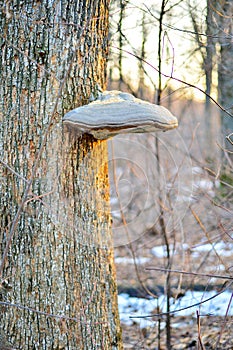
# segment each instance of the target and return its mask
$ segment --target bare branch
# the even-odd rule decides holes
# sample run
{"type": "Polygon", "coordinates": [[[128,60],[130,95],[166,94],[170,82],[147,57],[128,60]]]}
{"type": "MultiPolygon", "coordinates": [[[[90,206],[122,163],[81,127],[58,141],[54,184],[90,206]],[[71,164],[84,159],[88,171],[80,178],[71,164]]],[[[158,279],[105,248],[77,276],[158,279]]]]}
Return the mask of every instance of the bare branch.
{"type": "MultiPolygon", "coordinates": [[[[233,114],[232,114],[229,112],[215,100],[212,96],[208,94],[201,88],[191,83],[189,83],[181,79],[177,78],[172,75],[169,75],[165,73],[161,72],[153,65],[152,64],[133,53],[127,50],[123,49],[122,50],[129,55],[134,57],[139,60],[141,60],[146,64],[159,73],[161,73],[164,77],[175,80],[176,81],[187,86],[195,89],[201,92],[205,95],[209,97],[211,101],[215,104],[223,111],[229,116],[233,118],[233,114]]],[[[114,46],[113,47],[114,49],[120,50],[118,47],[114,46]]]]}

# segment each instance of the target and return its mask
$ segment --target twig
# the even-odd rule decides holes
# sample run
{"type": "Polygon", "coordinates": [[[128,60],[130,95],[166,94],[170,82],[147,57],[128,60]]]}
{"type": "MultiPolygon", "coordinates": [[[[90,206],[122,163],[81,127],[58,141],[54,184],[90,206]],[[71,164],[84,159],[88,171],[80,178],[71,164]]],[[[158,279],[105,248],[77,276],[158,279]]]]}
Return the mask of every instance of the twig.
{"type": "Polygon", "coordinates": [[[199,276],[206,277],[210,277],[222,279],[233,280],[233,277],[229,276],[224,276],[212,274],[198,273],[194,272],[190,272],[181,270],[170,269],[160,268],[152,267],[148,267],[144,269],[147,270],[152,271],[150,270],[169,272],[182,274],[189,275],[199,276]]]}
{"type": "MultiPolygon", "coordinates": [[[[220,295],[224,292],[229,289],[229,288],[233,283],[233,282],[231,282],[224,287],[220,292],[218,292],[214,295],[206,299],[186,307],[175,310],[169,311],[169,314],[174,314],[179,312],[182,311],[195,307],[199,306],[211,300],[212,300],[220,295]]],[[[145,319],[143,318],[159,317],[166,316],[167,314],[167,312],[163,312],[163,313],[154,314],[137,316],[130,316],[130,318],[140,318],[145,319]]]]}
{"type": "Polygon", "coordinates": [[[231,140],[231,138],[233,135],[233,133],[232,133],[228,135],[227,134],[226,138],[233,146],[233,140],[231,140]]]}
{"type": "MultiPolygon", "coordinates": [[[[164,77],[175,80],[176,81],[187,86],[195,89],[201,92],[205,95],[215,104],[223,111],[228,115],[233,118],[233,114],[232,114],[225,109],[222,105],[215,100],[212,96],[207,93],[201,88],[191,83],[189,83],[181,79],[177,78],[172,75],[169,75],[165,73],[159,71],[156,67],[146,60],[131,52],[127,50],[123,49],[121,49],[122,51],[136,58],[137,59],[142,61],[156,71],[164,76],[164,77]]],[[[112,47],[118,50],[120,50],[120,49],[119,47],[113,46],[112,47]]]]}
{"type": "Polygon", "coordinates": [[[11,172],[19,178],[23,180],[24,182],[29,183],[29,181],[24,177],[20,174],[18,173],[12,168],[3,160],[0,158],[0,163],[11,172]]]}
{"type": "MultiPolygon", "coordinates": [[[[18,304],[13,303],[9,302],[4,302],[0,301],[0,305],[4,307],[13,307],[18,309],[25,310],[29,312],[31,312],[47,317],[54,318],[62,320],[63,319],[68,321],[72,321],[82,323],[87,324],[87,322],[82,322],[80,318],[75,317],[71,317],[63,315],[60,315],[49,313],[29,307],[18,304]]],[[[106,324],[106,322],[93,322],[93,324],[106,324]]],[[[81,314],[82,313],[78,314],[80,316],[81,314]]]]}
{"type": "Polygon", "coordinates": [[[198,350],[199,350],[199,344],[201,348],[201,350],[205,350],[205,347],[203,343],[202,342],[201,336],[201,332],[200,317],[198,309],[196,312],[197,318],[198,335],[198,350]]]}
{"type": "Polygon", "coordinates": [[[207,239],[211,245],[216,255],[223,265],[225,265],[221,257],[218,253],[213,243],[212,243],[208,233],[205,227],[197,213],[191,208],[191,206],[189,207],[192,214],[195,219],[200,227],[207,238],[207,239]]]}
{"type": "Polygon", "coordinates": [[[216,350],[218,349],[218,346],[220,342],[220,340],[223,334],[223,332],[227,322],[227,317],[229,312],[230,306],[232,302],[233,298],[233,293],[232,293],[228,304],[226,312],[224,318],[223,324],[222,324],[218,339],[215,347],[216,350]]]}

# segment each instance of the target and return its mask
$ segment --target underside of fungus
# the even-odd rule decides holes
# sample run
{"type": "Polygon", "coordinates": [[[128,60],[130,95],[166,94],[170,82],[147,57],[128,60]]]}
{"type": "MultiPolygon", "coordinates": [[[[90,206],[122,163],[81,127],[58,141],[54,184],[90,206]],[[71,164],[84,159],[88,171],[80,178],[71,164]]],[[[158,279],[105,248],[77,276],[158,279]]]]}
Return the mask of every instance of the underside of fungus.
{"type": "Polygon", "coordinates": [[[65,114],[63,118],[63,123],[69,128],[67,129],[75,130],[79,137],[80,136],[85,133],[93,135],[97,139],[107,139],[116,135],[130,133],[142,133],[158,131],[159,130],[165,131],[178,127],[178,120],[164,107],[153,104],[136,98],[131,94],[115,90],[113,91],[106,91],[100,94],[98,99],[84,106],[79,107],[65,114]]]}

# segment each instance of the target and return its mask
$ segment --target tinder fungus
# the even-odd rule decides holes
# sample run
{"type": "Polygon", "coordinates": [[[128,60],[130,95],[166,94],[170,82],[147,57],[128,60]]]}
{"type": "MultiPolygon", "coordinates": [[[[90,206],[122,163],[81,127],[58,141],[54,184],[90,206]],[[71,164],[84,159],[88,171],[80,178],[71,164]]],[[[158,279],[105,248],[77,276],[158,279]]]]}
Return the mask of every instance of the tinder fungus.
{"type": "Polygon", "coordinates": [[[160,130],[165,131],[178,127],[178,120],[164,107],[147,102],[140,99],[136,98],[131,94],[119,91],[105,91],[99,95],[98,99],[86,105],[77,108],[66,113],[63,119],[63,123],[70,129],[74,129],[80,136],[85,133],[93,135],[97,139],[107,139],[118,134],[154,132],[160,130]]]}

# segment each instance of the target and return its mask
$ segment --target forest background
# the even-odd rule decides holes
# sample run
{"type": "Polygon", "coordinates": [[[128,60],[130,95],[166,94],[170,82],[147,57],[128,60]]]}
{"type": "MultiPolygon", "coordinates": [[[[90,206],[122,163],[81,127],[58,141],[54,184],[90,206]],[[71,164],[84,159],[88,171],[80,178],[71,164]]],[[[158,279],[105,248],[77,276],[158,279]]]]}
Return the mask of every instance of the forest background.
{"type": "MultiPolygon", "coordinates": [[[[203,315],[200,309],[193,309],[193,316],[181,317],[181,321],[170,312],[174,302],[179,310],[179,298],[188,290],[201,290],[203,299],[207,290],[224,290],[227,282],[220,278],[231,274],[233,205],[232,157],[233,105],[233,39],[233,6],[229,1],[140,1],[136,4],[130,1],[112,2],[113,20],[111,24],[112,45],[109,66],[109,89],[125,90],[141,98],[166,106],[179,118],[178,130],[163,134],[122,137],[118,136],[111,141],[109,146],[112,157],[112,191],[111,195],[114,229],[116,264],[119,290],[132,296],[160,295],[161,289],[165,295],[162,320],[166,319],[166,327],[161,332],[157,317],[144,329],[144,318],[137,320],[133,337],[130,327],[125,326],[125,340],[130,348],[152,348],[156,344],[158,348],[177,349],[193,348],[216,349],[232,347],[228,331],[232,321],[227,314],[230,301],[226,300],[226,318],[215,319],[216,314],[203,315]],[[198,325],[200,318],[203,326],[198,325]]],[[[160,305],[153,313],[158,314],[160,305]]],[[[193,305],[196,300],[193,294],[193,305]]]]}

